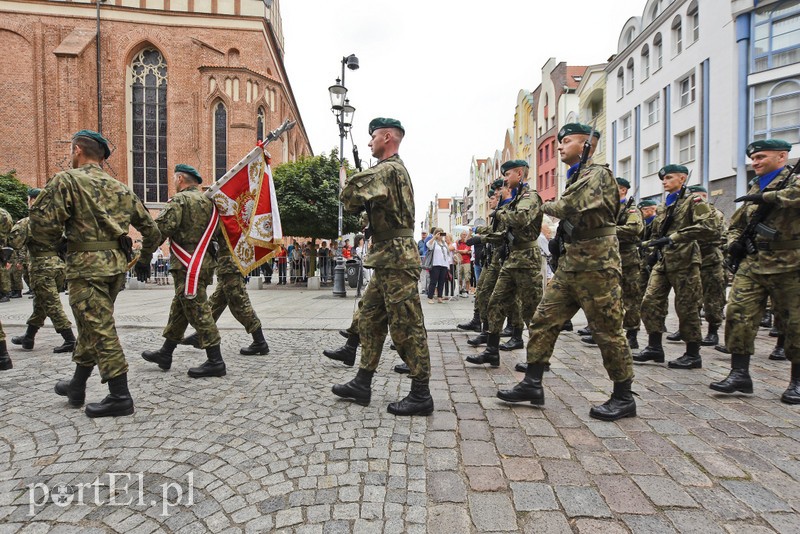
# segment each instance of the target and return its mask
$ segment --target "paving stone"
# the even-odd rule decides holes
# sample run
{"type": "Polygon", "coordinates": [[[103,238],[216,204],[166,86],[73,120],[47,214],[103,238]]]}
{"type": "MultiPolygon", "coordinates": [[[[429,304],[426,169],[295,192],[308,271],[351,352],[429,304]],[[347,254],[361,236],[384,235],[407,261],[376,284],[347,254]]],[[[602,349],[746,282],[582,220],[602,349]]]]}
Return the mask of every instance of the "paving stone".
{"type": "Polygon", "coordinates": [[[508,429],[496,428],[494,431],[494,439],[499,454],[506,456],[516,456],[529,457],[534,454],[534,450],[530,440],[524,432],[518,429],[508,429]]]}
{"type": "Polygon", "coordinates": [[[793,509],[783,500],[779,498],[773,493],[759,484],[754,482],[744,481],[735,481],[730,480],[720,482],[731,494],[744,503],[756,512],[787,512],[793,509]]]}
{"type": "Polygon", "coordinates": [[[612,517],[611,512],[599,493],[593,488],[573,486],[555,486],[556,495],[568,517],[588,516],[591,517],[612,517]]]}
{"type": "Polygon", "coordinates": [[[468,441],[460,441],[462,462],[466,466],[495,466],[500,465],[499,457],[495,448],[494,443],[481,441],[468,441]]]}
{"type": "Polygon", "coordinates": [[[651,514],[656,512],[645,496],[629,477],[617,475],[598,475],[593,478],[600,492],[611,510],[618,513],[641,514],[651,514]]]}
{"type": "Polygon", "coordinates": [[[565,460],[543,459],[541,462],[542,466],[548,477],[549,483],[553,485],[589,485],[589,480],[587,474],[579,462],[571,460],[565,460]]]}
{"type": "Polygon", "coordinates": [[[469,532],[471,525],[470,517],[468,512],[462,505],[444,504],[437,504],[432,506],[428,509],[427,520],[427,527],[428,531],[433,533],[458,532],[469,532]]]}
{"type": "Polygon", "coordinates": [[[665,457],[656,457],[655,459],[667,473],[671,477],[679,484],[683,486],[694,486],[709,487],[713,485],[713,481],[705,474],[692,462],[683,456],[669,456],[665,457]]]}
{"type": "Polygon", "coordinates": [[[489,426],[489,423],[485,421],[474,421],[466,420],[459,423],[459,433],[462,439],[468,440],[487,441],[492,440],[492,433],[489,426]]]}
{"type": "Polygon", "coordinates": [[[659,475],[664,472],[661,468],[651,457],[644,453],[639,451],[617,451],[612,454],[626,472],[633,474],[654,475],[659,475]]]}
{"type": "Polygon", "coordinates": [[[698,510],[667,510],[665,513],[675,526],[678,531],[682,533],[725,534],[725,530],[719,526],[719,522],[710,512],[698,510]]]}
{"type": "Polygon", "coordinates": [[[472,521],[478,531],[517,531],[518,529],[515,510],[510,498],[507,495],[498,493],[474,493],[469,496],[469,504],[472,521]]]}
{"type": "Polygon", "coordinates": [[[610,453],[580,453],[576,455],[585,470],[591,474],[610,474],[621,473],[624,471],[610,453]]]}
{"type": "Polygon", "coordinates": [[[536,511],[529,514],[523,525],[523,532],[526,534],[572,534],[572,530],[566,517],[562,512],[550,511],[536,511]]]}
{"type": "Polygon", "coordinates": [[[499,491],[507,489],[507,483],[500,468],[492,467],[466,467],[465,472],[469,481],[471,491],[499,491]]]}
{"type": "Polygon", "coordinates": [[[552,488],[549,484],[528,482],[511,482],[509,485],[512,492],[515,508],[519,511],[557,510],[559,507],[552,488]]]}
{"type": "Polygon", "coordinates": [[[697,507],[698,506],[691,496],[670,478],[658,476],[632,476],[635,482],[656,506],[664,506],[697,507]]]}
{"type": "Polygon", "coordinates": [[[453,449],[456,445],[456,437],[455,432],[449,431],[436,431],[432,432],[428,432],[425,438],[425,447],[453,449]]]}
{"type": "Polygon", "coordinates": [[[457,472],[434,472],[429,475],[428,481],[430,498],[435,502],[466,502],[467,496],[466,485],[457,472]]]}
{"type": "Polygon", "coordinates": [[[627,534],[627,529],[622,525],[613,521],[606,521],[594,519],[580,518],[575,521],[575,527],[579,534],[627,534]]]}
{"type": "Polygon", "coordinates": [[[501,459],[503,471],[508,480],[519,481],[532,481],[544,479],[544,473],[539,462],[533,458],[510,457],[501,459]]]}
{"type": "Polygon", "coordinates": [[[625,523],[633,534],[667,534],[676,532],[675,528],[665,519],[659,516],[653,515],[625,515],[621,517],[625,523]]]}
{"type": "Polygon", "coordinates": [[[767,513],[763,514],[764,519],[778,532],[781,534],[796,534],[798,526],[797,517],[797,512],[792,513],[767,513]]]}

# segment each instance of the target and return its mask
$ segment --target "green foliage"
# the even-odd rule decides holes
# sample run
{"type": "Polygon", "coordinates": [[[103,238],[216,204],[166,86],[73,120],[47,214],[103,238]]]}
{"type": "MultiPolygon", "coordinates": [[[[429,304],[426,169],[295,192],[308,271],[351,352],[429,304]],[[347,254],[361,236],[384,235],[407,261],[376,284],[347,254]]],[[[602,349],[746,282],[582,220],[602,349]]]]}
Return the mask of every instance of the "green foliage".
{"type": "Polygon", "coordinates": [[[27,197],[28,186],[22,183],[17,179],[15,169],[5,173],[0,173],[0,206],[9,212],[9,213],[15,221],[28,216],[27,197]]]}
{"type": "MultiPolygon", "coordinates": [[[[338,192],[339,166],[338,151],[333,150],[330,156],[322,155],[302,158],[294,162],[287,162],[276,167],[273,171],[273,175],[283,231],[285,235],[330,239],[336,239],[338,230],[338,192]]],[[[358,217],[345,212],[343,218],[343,233],[355,232],[358,228],[358,217]]],[[[355,172],[347,165],[348,176],[355,172]]]]}

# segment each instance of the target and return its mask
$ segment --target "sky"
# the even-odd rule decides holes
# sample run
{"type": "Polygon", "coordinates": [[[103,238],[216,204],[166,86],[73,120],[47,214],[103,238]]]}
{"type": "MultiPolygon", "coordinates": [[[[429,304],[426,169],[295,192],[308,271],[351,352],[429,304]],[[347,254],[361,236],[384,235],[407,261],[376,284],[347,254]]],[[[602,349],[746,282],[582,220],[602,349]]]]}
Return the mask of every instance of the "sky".
{"type": "MultiPolygon", "coordinates": [[[[630,17],[641,16],[646,0],[571,0],[566,3],[528,0],[495,0],[489,3],[475,0],[282,0],[281,9],[285,46],[285,66],[314,154],[329,153],[339,147],[338,127],[330,106],[328,89],[341,74],[342,58],[354,53],[360,61],[359,70],[346,70],[345,83],[351,105],[355,107],[352,136],[366,167],[370,159],[368,124],[375,116],[399,119],[407,132],[399,151],[414,184],[417,235],[428,206],[438,192],[439,197],[460,196],[468,184],[471,158],[487,158],[502,149],[507,129],[512,128],[518,93],[522,88],[532,91],[541,83],[541,68],[551,56],[570,65],[591,65],[606,62],[616,51],[621,28],[630,17]]],[[[352,162],[350,138],[345,141],[344,155],[352,162]]]]}

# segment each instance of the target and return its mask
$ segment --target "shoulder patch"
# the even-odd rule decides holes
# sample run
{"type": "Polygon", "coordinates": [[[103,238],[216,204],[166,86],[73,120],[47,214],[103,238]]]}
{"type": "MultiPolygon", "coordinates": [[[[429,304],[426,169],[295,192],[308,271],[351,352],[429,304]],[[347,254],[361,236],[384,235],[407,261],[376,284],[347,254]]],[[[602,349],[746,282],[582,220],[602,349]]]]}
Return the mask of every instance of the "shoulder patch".
{"type": "Polygon", "coordinates": [[[637,209],[633,208],[628,210],[628,213],[636,213],[637,211],[637,209]]]}
{"type": "Polygon", "coordinates": [[[704,201],[703,200],[701,197],[693,197],[693,201],[696,203],[700,203],[704,201]]]}

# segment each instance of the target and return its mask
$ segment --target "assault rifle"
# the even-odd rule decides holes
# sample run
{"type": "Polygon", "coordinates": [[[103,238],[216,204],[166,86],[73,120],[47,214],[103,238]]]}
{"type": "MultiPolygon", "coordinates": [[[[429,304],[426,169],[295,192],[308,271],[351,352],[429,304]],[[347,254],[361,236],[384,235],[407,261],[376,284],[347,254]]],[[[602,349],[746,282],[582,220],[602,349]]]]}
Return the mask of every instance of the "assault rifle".
{"type": "Polygon", "coordinates": [[[673,204],[668,207],[664,221],[659,229],[659,234],[657,238],[643,245],[646,247],[653,247],[656,249],[647,257],[647,265],[651,270],[663,257],[663,251],[664,243],[658,244],[653,243],[667,237],[669,231],[674,222],[675,217],[674,212],[680,200],[684,197],[687,188],[685,182],[681,187],[680,191],[676,200],[673,204]]]}
{"type": "MultiPolygon", "coordinates": [[[[775,203],[763,203],[755,210],[743,232],[730,246],[723,264],[733,275],[737,272],[741,263],[747,255],[756,254],[758,250],[756,239],[757,234],[766,239],[774,239],[778,232],[763,223],[774,209],[775,203]]],[[[790,179],[800,171],[800,159],[777,186],[776,190],[784,189],[788,184],[790,179]]]]}

